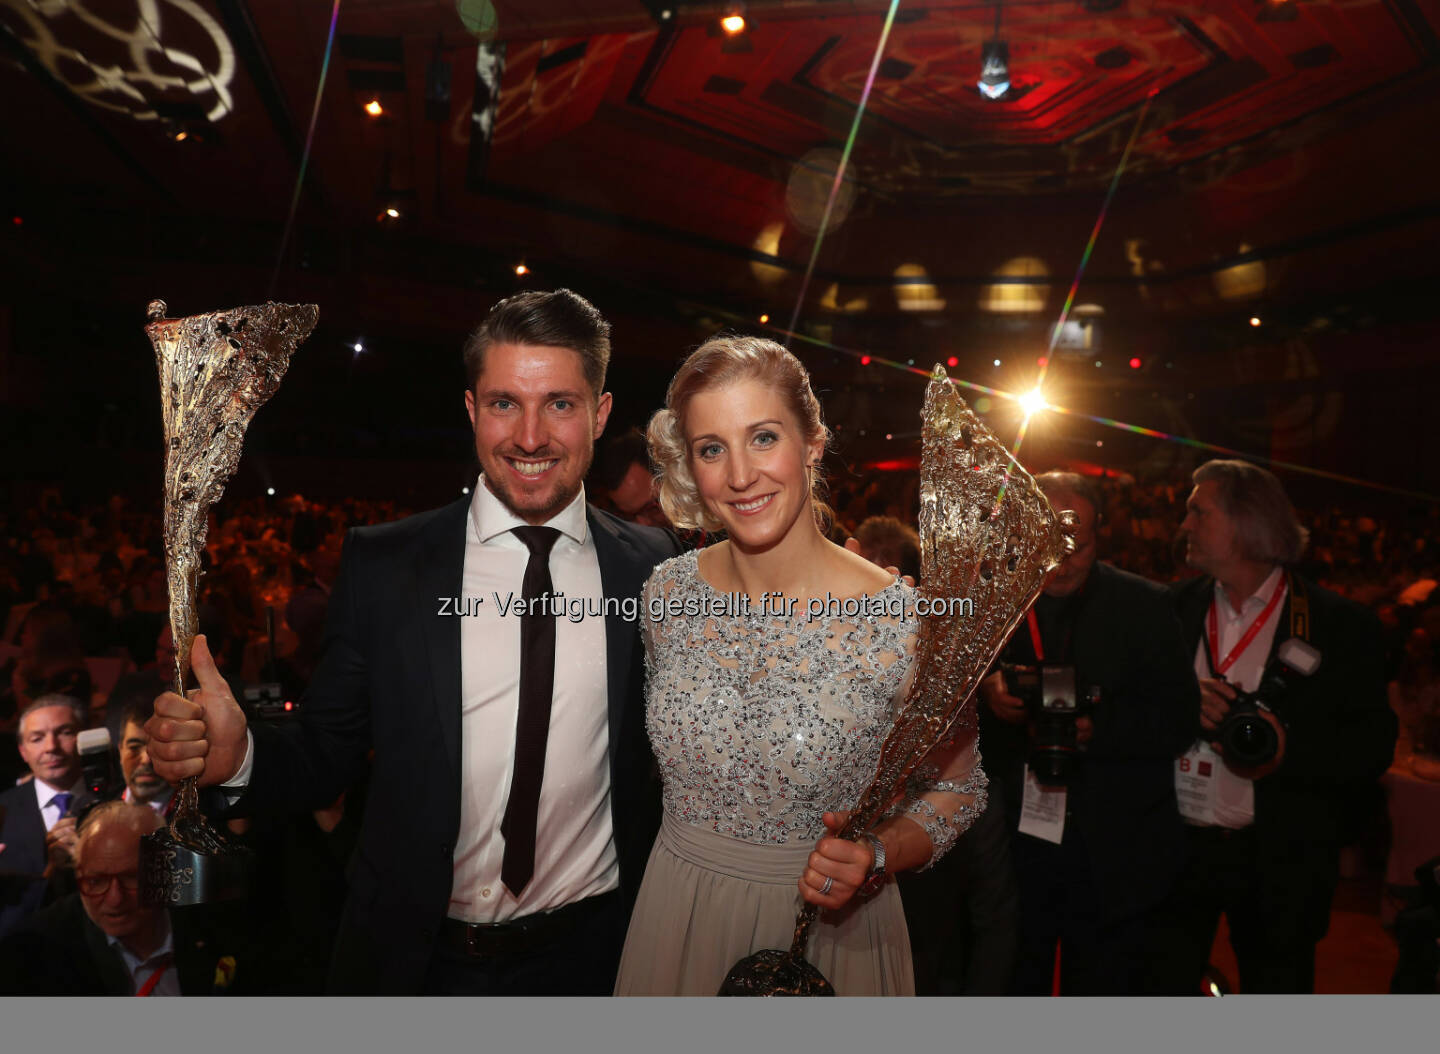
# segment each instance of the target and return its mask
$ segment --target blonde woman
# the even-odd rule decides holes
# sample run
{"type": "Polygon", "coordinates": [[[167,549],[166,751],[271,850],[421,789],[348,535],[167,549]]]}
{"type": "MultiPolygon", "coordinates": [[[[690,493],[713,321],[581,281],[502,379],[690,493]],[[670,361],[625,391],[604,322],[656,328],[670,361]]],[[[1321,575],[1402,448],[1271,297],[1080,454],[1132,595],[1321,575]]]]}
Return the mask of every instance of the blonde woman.
{"type": "Polygon", "coordinates": [[[815,495],[828,434],[804,367],[781,346],[758,338],[719,337],[695,350],[671,382],[665,408],[650,422],[648,439],[660,476],[660,504],[676,526],[726,531],[727,540],[660,564],[644,587],[648,733],[663,778],[665,815],[630,924],[616,994],[713,995],[734,962],[759,949],[788,947],[802,899],[824,908],[806,954],[842,995],[913,995],[911,954],[898,892],[888,876],[935,862],[984,807],[986,782],[972,736],[938,749],[908,797],[858,843],[831,837],[875,772],[880,747],[907,684],[918,626],[910,607],[914,590],[821,534],[825,509],[815,495]]]}

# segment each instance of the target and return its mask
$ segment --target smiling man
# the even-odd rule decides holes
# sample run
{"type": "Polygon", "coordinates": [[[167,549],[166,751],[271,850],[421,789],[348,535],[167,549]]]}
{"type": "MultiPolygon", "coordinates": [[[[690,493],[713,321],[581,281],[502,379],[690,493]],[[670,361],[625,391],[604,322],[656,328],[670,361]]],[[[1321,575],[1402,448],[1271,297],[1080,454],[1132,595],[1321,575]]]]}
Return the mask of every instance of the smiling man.
{"type": "Polygon", "coordinates": [[[85,795],[77,746],[78,732],[85,726],[81,702],[64,695],[48,695],[37,699],[21,712],[18,727],[18,747],[32,778],[0,794],[0,871],[9,873],[8,892],[0,906],[0,937],[14,927],[24,916],[39,906],[46,890],[40,875],[71,866],[76,838],[74,811],[85,795]]]}
{"type": "Polygon", "coordinates": [[[670,534],[625,523],[586,504],[582,482],[612,405],[603,383],[610,353],[609,326],[592,305],[569,290],[523,293],[499,303],[465,345],[466,405],[482,474],[471,498],[400,522],[350,531],[328,609],[327,646],[295,723],[249,727],[197,640],[194,666],[202,688],[191,702],[169,693],[157,699],[150,752],[157,773],[173,781],[190,774],[237,797],[236,812],[324,808],[360,776],[373,747],[373,770],[356,865],[331,971],[332,991],[407,994],[610,994],[628,914],[660,816],[640,707],[643,661],[636,624],[621,617],[625,598],[636,598],[653,565],[679,550],[670,534]],[[607,614],[574,622],[538,614],[519,616],[503,601],[561,594],[607,614]]]}

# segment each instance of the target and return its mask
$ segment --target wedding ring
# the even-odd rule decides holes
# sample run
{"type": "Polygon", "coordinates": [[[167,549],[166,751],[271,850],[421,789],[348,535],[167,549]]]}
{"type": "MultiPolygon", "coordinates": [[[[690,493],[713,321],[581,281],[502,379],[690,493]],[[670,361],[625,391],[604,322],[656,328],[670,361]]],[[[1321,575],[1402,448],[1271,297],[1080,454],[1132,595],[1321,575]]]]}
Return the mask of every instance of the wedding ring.
{"type": "Polygon", "coordinates": [[[827,876],[824,883],[818,890],[819,894],[826,895],[830,893],[834,883],[833,876],[827,876]]]}

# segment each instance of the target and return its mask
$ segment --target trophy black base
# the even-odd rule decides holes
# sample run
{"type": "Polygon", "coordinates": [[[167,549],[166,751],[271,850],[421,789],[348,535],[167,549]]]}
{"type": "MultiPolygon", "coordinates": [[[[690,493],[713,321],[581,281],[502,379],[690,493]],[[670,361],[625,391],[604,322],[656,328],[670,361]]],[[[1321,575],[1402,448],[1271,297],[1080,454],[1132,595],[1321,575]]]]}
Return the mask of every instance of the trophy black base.
{"type": "Polygon", "coordinates": [[[181,907],[244,899],[251,888],[254,869],[254,853],[243,846],[227,844],[217,852],[202,852],[178,842],[165,826],[141,838],[140,855],[140,895],[142,902],[150,906],[181,907]]]}
{"type": "Polygon", "coordinates": [[[751,955],[733,965],[716,995],[762,997],[787,996],[835,996],[834,988],[818,969],[802,957],[781,949],[766,949],[751,955]]]}

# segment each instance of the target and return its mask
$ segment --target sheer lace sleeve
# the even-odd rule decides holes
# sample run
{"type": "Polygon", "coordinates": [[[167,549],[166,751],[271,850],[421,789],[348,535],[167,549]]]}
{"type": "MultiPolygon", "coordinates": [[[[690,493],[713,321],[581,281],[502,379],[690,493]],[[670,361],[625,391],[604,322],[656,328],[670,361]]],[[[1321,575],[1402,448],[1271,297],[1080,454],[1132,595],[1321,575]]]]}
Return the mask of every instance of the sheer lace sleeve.
{"type": "Polygon", "coordinates": [[[905,797],[891,810],[890,815],[906,815],[924,829],[930,840],[932,850],[930,859],[919,871],[930,868],[950,850],[958,837],[971,827],[988,802],[988,779],[982,765],[977,736],[973,729],[967,729],[954,739],[937,745],[911,776],[905,797]]]}

